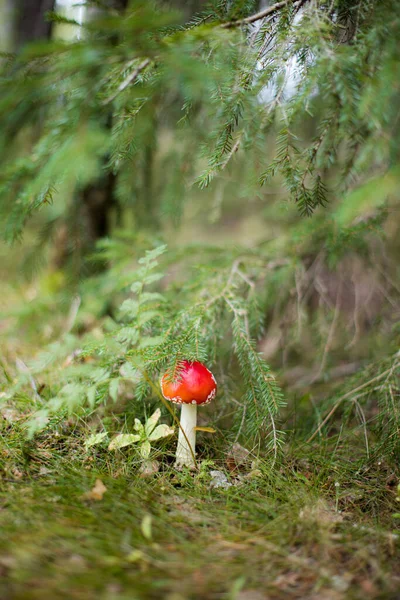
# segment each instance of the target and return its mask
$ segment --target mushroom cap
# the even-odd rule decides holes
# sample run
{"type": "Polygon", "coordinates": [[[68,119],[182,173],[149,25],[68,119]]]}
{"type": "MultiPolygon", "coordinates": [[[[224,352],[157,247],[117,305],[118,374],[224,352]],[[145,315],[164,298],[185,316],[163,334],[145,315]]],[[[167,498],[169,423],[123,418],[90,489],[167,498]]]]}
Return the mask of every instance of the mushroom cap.
{"type": "Polygon", "coordinates": [[[195,361],[193,362],[185,360],[179,364],[176,378],[172,381],[166,372],[161,379],[161,388],[164,398],[174,403],[181,404],[197,404],[195,405],[208,404],[215,397],[217,389],[216,381],[212,373],[201,362],[195,361]]]}

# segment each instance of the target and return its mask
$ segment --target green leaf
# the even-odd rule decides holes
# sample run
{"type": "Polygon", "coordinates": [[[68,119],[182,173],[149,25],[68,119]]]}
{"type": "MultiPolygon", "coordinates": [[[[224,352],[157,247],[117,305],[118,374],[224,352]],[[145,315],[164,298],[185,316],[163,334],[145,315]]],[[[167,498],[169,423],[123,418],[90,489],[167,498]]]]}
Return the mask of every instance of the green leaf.
{"type": "Polygon", "coordinates": [[[152,302],[152,303],[161,302],[166,302],[166,299],[162,294],[154,292],[143,292],[140,297],[139,301],[140,305],[141,305],[152,302]]]}
{"type": "Polygon", "coordinates": [[[151,441],[157,440],[174,434],[174,428],[170,427],[169,426],[165,424],[160,424],[162,425],[159,425],[149,434],[148,439],[151,441]]]}
{"type": "Polygon", "coordinates": [[[136,300],[130,299],[128,299],[124,301],[120,307],[120,311],[128,316],[133,319],[136,317],[139,309],[139,302],[136,300]]]}
{"type": "Polygon", "coordinates": [[[153,337],[146,337],[141,339],[140,341],[139,348],[143,349],[144,348],[155,346],[162,344],[164,341],[164,336],[155,336],[153,337]]]}
{"type": "Polygon", "coordinates": [[[144,427],[142,423],[141,423],[139,419],[135,418],[134,423],[134,427],[135,431],[137,431],[142,435],[144,435],[144,427]]]}
{"type": "Polygon", "coordinates": [[[89,437],[85,442],[85,445],[86,449],[95,445],[97,445],[101,443],[107,436],[107,432],[102,432],[100,433],[94,434],[89,437]]]}
{"type": "Polygon", "coordinates": [[[111,398],[114,402],[116,402],[118,397],[118,391],[120,379],[116,378],[111,380],[109,387],[109,394],[111,398]]]}
{"type": "Polygon", "coordinates": [[[109,377],[110,373],[107,369],[98,367],[100,368],[95,368],[91,369],[90,374],[90,379],[96,383],[97,384],[105,382],[109,377]]]}
{"type": "Polygon", "coordinates": [[[90,407],[91,408],[95,407],[96,395],[97,390],[96,386],[90,386],[87,390],[86,394],[87,396],[87,400],[90,407]]]}
{"type": "Polygon", "coordinates": [[[140,447],[140,453],[143,459],[147,459],[148,458],[150,454],[151,448],[150,442],[146,440],[147,441],[144,441],[140,447]]]}
{"type": "Polygon", "coordinates": [[[138,282],[134,282],[131,286],[131,288],[130,288],[133,293],[139,293],[141,290],[143,286],[142,282],[136,281],[138,282]]]}
{"type": "Polygon", "coordinates": [[[158,281],[164,277],[164,273],[156,272],[157,273],[152,273],[145,277],[144,279],[144,283],[147,285],[149,285],[157,281],[158,281]]]}
{"type": "Polygon", "coordinates": [[[148,311],[144,311],[139,314],[138,319],[138,324],[141,326],[157,317],[161,316],[160,315],[158,311],[150,310],[148,311]]]}
{"type": "Polygon", "coordinates": [[[141,439],[141,435],[129,434],[119,434],[110,442],[108,449],[111,450],[119,449],[130,445],[136,443],[141,439]]]}
{"type": "Polygon", "coordinates": [[[167,247],[168,246],[164,244],[157,247],[155,249],[146,251],[146,253],[144,257],[140,258],[138,262],[141,264],[143,264],[147,265],[155,260],[166,251],[167,247]]]}
{"type": "Polygon", "coordinates": [[[149,436],[150,434],[154,429],[156,425],[160,418],[161,414],[160,408],[157,408],[155,412],[148,418],[145,424],[145,432],[146,436],[149,436]]]}
{"type": "Polygon", "coordinates": [[[77,407],[84,402],[87,392],[87,388],[83,384],[77,383],[69,383],[63,387],[55,398],[54,398],[49,402],[54,412],[63,406],[67,407],[69,414],[72,414],[77,407]]]}
{"type": "Polygon", "coordinates": [[[120,368],[120,373],[123,378],[131,381],[135,383],[138,383],[142,378],[142,376],[139,370],[134,367],[131,363],[127,362],[125,362],[120,368]]]}
{"type": "Polygon", "coordinates": [[[33,437],[33,435],[39,431],[43,430],[47,425],[49,421],[49,414],[47,410],[43,409],[38,411],[31,417],[27,423],[27,435],[29,439],[33,437]]]}
{"type": "Polygon", "coordinates": [[[133,345],[138,341],[139,337],[139,332],[136,327],[123,327],[118,333],[116,337],[117,341],[124,343],[127,342],[133,345]]]}

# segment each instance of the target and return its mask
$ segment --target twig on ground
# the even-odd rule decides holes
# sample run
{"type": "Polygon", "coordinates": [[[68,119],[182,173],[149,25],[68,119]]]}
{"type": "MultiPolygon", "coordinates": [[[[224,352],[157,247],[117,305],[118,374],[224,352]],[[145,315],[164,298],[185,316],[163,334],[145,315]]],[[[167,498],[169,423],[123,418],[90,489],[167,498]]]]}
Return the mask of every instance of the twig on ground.
{"type": "Polygon", "coordinates": [[[340,313],[341,301],[342,297],[343,279],[340,277],[337,293],[336,301],[335,310],[332,322],[329,331],[327,340],[324,348],[323,355],[321,361],[319,370],[315,378],[311,383],[315,383],[313,382],[320,377],[323,372],[326,364],[327,357],[332,345],[335,332],[340,313]]]}

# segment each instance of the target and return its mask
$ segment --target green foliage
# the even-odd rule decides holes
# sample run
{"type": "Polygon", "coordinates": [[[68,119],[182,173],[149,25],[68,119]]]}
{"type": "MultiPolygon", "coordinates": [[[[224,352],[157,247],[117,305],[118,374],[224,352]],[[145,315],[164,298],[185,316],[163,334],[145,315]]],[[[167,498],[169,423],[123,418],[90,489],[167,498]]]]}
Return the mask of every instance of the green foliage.
{"type": "Polygon", "coordinates": [[[306,0],[269,3],[260,16],[255,0],[213,0],[186,22],[163,2],[130,0],[125,13],[109,7],[114,1],[92,0],[88,19],[82,26],[56,13],[48,16],[72,34],[68,40],[42,41],[0,58],[0,232],[13,248],[0,244],[0,520],[0,597],[79,597],[252,597],[259,590],[274,597],[398,597],[396,531],[398,527],[400,427],[399,151],[400,18],[396,0],[306,0]],[[171,465],[179,412],[161,398],[159,380],[166,371],[174,373],[183,359],[203,361],[215,374],[219,391],[212,404],[199,411],[198,472],[179,472],[171,465]],[[17,277],[21,261],[29,282],[17,277]]]}
{"type": "MultiPolygon", "coordinates": [[[[290,2],[250,26],[241,21],[254,10],[254,2],[216,2],[182,27],[177,15],[152,3],[132,2],[125,14],[101,12],[83,25],[84,34],[81,40],[40,42],[2,64],[0,87],[0,125],[3,132],[0,189],[3,233],[9,241],[20,236],[27,219],[40,209],[53,217],[67,212],[76,190],[96,181],[108,170],[117,176],[117,201],[124,209],[132,207],[138,224],[147,226],[165,214],[179,221],[183,195],[192,196],[190,184],[196,180],[201,187],[208,186],[237,157],[248,169],[257,162],[251,194],[258,193],[254,181],[268,182],[272,175],[279,175],[302,214],[308,215],[328,200],[331,177],[340,168],[344,174],[339,193],[358,186],[373,174],[380,177],[389,165],[397,166],[396,83],[399,78],[399,21],[395,1],[352,3],[301,2],[301,9],[290,2]],[[177,139],[165,149],[164,138],[168,129],[177,139]],[[271,145],[276,135],[276,156],[272,158],[266,148],[271,145]],[[162,164],[167,165],[160,182],[154,171],[162,164]],[[28,129],[40,121],[41,128],[32,136],[28,129]],[[201,173],[205,159],[209,166],[201,173]]],[[[381,203],[392,190],[392,186],[374,202],[381,203]]],[[[398,170],[390,176],[398,183],[398,170]]],[[[346,197],[343,205],[352,205],[352,200],[346,197]]]]}
{"type": "MultiPolygon", "coordinates": [[[[255,348],[253,337],[260,334],[261,321],[257,317],[253,283],[240,268],[240,258],[229,264],[230,256],[224,258],[225,268],[212,273],[207,266],[195,282],[190,280],[177,297],[174,283],[161,293],[154,290],[163,275],[159,270],[159,260],[166,251],[165,245],[146,252],[144,257],[139,259],[137,270],[131,274],[130,296],[122,302],[109,333],[104,330],[98,342],[89,334],[84,339],[75,338],[76,350],[67,356],[71,349],[64,338],[58,345],[59,351],[54,347],[40,356],[33,367],[33,373],[37,374],[49,368],[49,358],[53,363],[52,369],[58,369],[59,390],[28,422],[30,435],[46,426],[50,415],[66,411],[70,414],[84,414],[103,404],[118,401],[120,385],[133,388],[136,401],[154,401],[160,394],[158,383],[160,375],[168,369],[174,372],[181,360],[201,360],[210,365],[237,360],[243,375],[243,396],[232,433],[256,440],[259,445],[266,442],[276,456],[282,439],[275,423],[283,403],[282,394],[268,366],[255,348]],[[66,351],[59,359],[57,355],[62,348],[66,351]]],[[[124,434],[124,444],[139,440],[138,434],[124,434]]],[[[229,404],[229,393],[226,386],[222,393],[229,404]]],[[[89,445],[103,441],[101,436],[91,441],[89,445]]]]}
{"type": "MultiPolygon", "coordinates": [[[[47,247],[55,249],[61,284],[56,284],[59,304],[65,309],[69,283],[80,298],[71,301],[67,323],[58,323],[45,350],[6,383],[5,399],[33,398],[36,410],[27,422],[30,436],[67,415],[82,417],[117,409],[123,398],[131,397],[136,415],[146,417],[148,405],[158,402],[158,377],[167,369],[174,371],[182,359],[205,361],[217,373],[224,410],[209,415],[233,423],[229,439],[251,440],[276,456],[283,440],[277,422],[285,412],[283,396],[268,363],[272,359],[274,371],[295,369],[302,360],[313,372],[311,383],[329,381],[331,368],[339,351],[343,360],[353,360],[352,350],[365,330],[377,338],[376,355],[393,354],[397,332],[389,343],[377,331],[393,329],[397,271],[377,252],[399,198],[399,155],[398,98],[400,25],[396,1],[354,3],[350,1],[277,3],[257,16],[255,2],[213,2],[186,24],[178,14],[157,3],[133,1],[123,13],[100,6],[83,25],[80,39],[41,41],[2,60],[0,84],[1,171],[0,178],[0,216],[4,239],[17,241],[33,223],[40,232],[24,265],[31,275],[43,264],[47,247]],[[219,235],[229,217],[248,213],[256,217],[261,232],[235,247],[197,243],[196,226],[220,222],[221,229],[209,227],[208,236],[219,235]],[[377,275],[371,289],[382,305],[378,318],[362,307],[356,267],[377,275]],[[37,391],[35,377],[49,377],[43,395],[37,391]],[[76,277],[95,271],[97,275],[78,282],[76,277]],[[95,228],[97,215],[105,217],[99,232],[95,228]],[[347,328],[355,336],[349,340],[343,333],[347,328]],[[278,338],[272,352],[266,347],[278,338]]],[[[26,303],[15,317],[27,322],[35,310],[45,317],[53,308],[52,292],[40,290],[38,302],[26,303]]],[[[69,20],[52,13],[48,16],[68,27],[69,20]]],[[[360,351],[362,366],[369,356],[360,351]]],[[[398,426],[391,422],[389,438],[398,426]]]]}
{"type": "Polygon", "coordinates": [[[136,432],[135,434],[117,434],[110,443],[108,449],[111,450],[116,450],[134,444],[139,444],[140,446],[139,452],[143,460],[149,459],[151,448],[151,443],[160,439],[171,436],[174,432],[174,429],[165,424],[157,425],[161,415],[160,409],[157,409],[146,421],[144,425],[136,418],[134,428],[136,432]]]}

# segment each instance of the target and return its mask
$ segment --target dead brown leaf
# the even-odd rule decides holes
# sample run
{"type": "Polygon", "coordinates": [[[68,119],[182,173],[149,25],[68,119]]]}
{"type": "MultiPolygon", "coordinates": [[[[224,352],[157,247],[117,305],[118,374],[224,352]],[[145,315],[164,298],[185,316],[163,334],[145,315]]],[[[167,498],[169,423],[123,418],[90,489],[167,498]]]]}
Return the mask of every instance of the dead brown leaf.
{"type": "Polygon", "coordinates": [[[228,453],[226,459],[226,463],[229,471],[234,472],[239,470],[243,470],[250,469],[251,464],[250,453],[246,448],[237,443],[234,443],[228,453]]]}
{"type": "Polygon", "coordinates": [[[338,513],[333,507],[323,500],[319,499],[314,505],[306,506],[301,510],[299,515],[301,519],[305,521],[317,523],[324,526],[330,527],[338,523],[342,522],[344,518],[343,514],[338,513]]]}
{"type": "Polygon", "coordinates": [[[12,469],[12,474],[15,479],[18,480],[22,479],[23,475],[23,473],[16,467],[12,469]]]}
{"type": "Polygon", "coordinates": [[[375,585],[371,580],[366,579],[361,581],[360,582],[360,588],[362,589],[363,593],[367,595],[367,597],[375,597],[377,594],[377,589],[375,585]]]}
{"type": "Polygon", "coordinates": [[[150,477],[157,473],[160,469],[160,465],[159,461],[155,460],[147,460],[145,461],[144,461],[139,470],[141,478],[145,478],[150,477]]]}
{"type": "Polygon", "coordinates": [[[291,587],[296,587],[301,579],[301,575],[295,571],[291,571],[280,575],[276,578],[273,584],[280,589],[285,590],[291,587]]]}
{"type": "Polygon", "coordinates": [[[16,410],[12,408],[3,407],[0,411],[0,415],[4,418],[4,420],[11,424],[20,419],[21,417],[20,413],[16,410]]]}
{"type": "Polygon", "coordinates": [[[94,487],[89,491],[84,494],[83,493],[82,499],[92,501],[101,501],[107,489],[106,487],[100,479],[96,479],[96,481],[94,487]]]}

